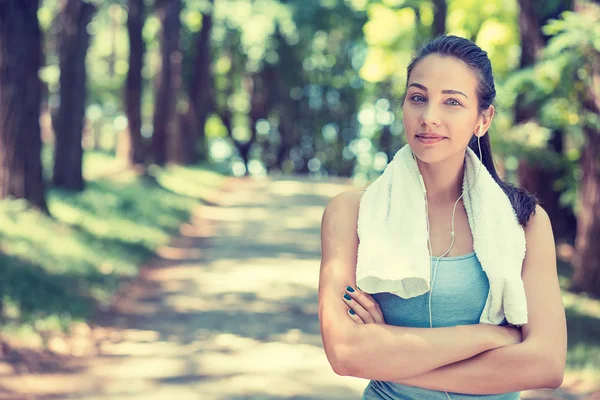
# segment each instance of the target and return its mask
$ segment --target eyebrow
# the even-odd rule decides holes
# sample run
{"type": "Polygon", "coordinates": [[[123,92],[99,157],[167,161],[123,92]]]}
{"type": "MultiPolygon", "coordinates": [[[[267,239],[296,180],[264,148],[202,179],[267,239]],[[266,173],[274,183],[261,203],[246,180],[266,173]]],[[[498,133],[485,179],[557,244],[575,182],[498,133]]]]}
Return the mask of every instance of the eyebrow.
{"type": "MultiPolygon", "coordinates": [[[[465,94],[459,91],[455,90],[442,90],[442,94],[458,94],[462,95],[468,99],[468,96],[465,94]]],[[[418,83],[412,83],[408,86],[410,87],[413,86],[421,89],[427,92],[428,90],[426,87],[418,83]]]]}

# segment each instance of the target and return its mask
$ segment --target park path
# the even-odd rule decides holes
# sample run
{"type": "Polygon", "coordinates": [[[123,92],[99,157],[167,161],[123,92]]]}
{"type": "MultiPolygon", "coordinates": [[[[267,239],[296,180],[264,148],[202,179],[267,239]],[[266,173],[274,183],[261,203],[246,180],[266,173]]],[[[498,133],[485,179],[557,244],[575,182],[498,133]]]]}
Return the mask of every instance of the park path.
{"type": "Polygon", "coordinates": [[[327,362],[321,344],[317,314],[317,291],[320,254],[320,221],[324,207],[330,198],[347,189],[347,181],[318,182],[304,178],[270,178],[263,180],[237,179],[226,184],[224,190],[213,198],[214,204],[200,206],[189,223],[182,226],[180,235],[167,247],[159,249],[159,257],[144,268],[138,279],[123,286],[113,308],[97,313],[91,334],[96,342],[94,355],[83,362],[75,361],[58,373],[12,376],[4,376],[0,367],[0,399],[20,399],[143,400],[176,399],[180,400],[245,399],[342,399],[359,398],[365,381],[335,376],[327,362]]]}
{"type": "MultiPolygon", "coordinates": [[[[182,226],[180,235],[144,268],[139,277],[123,286],[112,307],[98,312],[91,327],[78,329],[80,335],[63,344],[88,355],[66,361],[50,372],[15,375],[0,363],[0,400],[33,399],[130,400],[313,399],[359,399],[366,384],[365,380],[335,375],[327,362],[321,343],[317,313],[317,291],[320,254],[320,223],[324,207],[332,196],[351,188],[346,180],[316,181],[305,177],[285,178],[231,179],[210,203],[199,207],[190,222],[182,226]]],[[[581,398],[547,391],[523,395],[523,399],[577,399],[581,398]]]]}

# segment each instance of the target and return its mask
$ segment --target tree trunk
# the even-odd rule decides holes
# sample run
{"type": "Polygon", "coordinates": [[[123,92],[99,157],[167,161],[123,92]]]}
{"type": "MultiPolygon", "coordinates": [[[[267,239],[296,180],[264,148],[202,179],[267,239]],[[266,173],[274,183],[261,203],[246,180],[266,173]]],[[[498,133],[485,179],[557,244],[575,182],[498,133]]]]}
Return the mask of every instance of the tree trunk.
{"type": "MultiPolygon", "coordinates": [[[[279,126],[279,130],[281,137],[281,142],[276,153],[276,160],[275,165],[283,169],[283,166],[286,160],[290,159],[290,152],[298,142],[297,125],[293,124],[293,120],[282,119],[279,126]]],[[[287,100],[283,110],[288,110],[294,106],[299,107],[300,105],[298,101],[292,100],[287,100]]]]}
{"type": "Polygon", "coordinates": [[[161,67],[156,79],[155,111],[153,121],[152,152],[153,162],[163,167],[172,155],[172,147],[177,139],[177,116],[176,112],[177,94],[181,84],[181,53],[179,47],[181,0],[156,0],[156,12],[161,23],[160,41],[161,67]]]}
{"type": "Polygon", "coordinates": [[[534,5],[534,0],[519,0],[520,11],[519,14],[518,19],[520,34],[520,39],[522,50],[520,64],[521,68],[527,67],[532,65],[537,61],[539,53],[543,50],[545,43],[541,28],[545,21],[540,21],[536,13],[534,5]]]}
{"type": "MultiPolygon", "coordinates": [[[[252,137],[249,142],[245,143],[237,140],[234,137],[233,115],[226,101],[225,103],[218,107],[217,111],[227,130],[228,136],[232,144],[236,148],[246,167],[246,174],[248,174],[247,166],[248,163],[249,149],[255,138],[255,130],[252,131],[252,137]]],[[[228,85],[224,90],[225,98],[229,98],[235,91],[235,79],[238,73],[237,68],[242,62],[234,52],[230,52],[229,55],[231,62],[231,67],[227,74],[228,80],[228,85]]],[[[245,80],[243,82],[245,90],[252,87],[252,79],[245,76],[241,79],[245,80]]]]}
{"type": "MultiPolygon", "coordinates": [[[[250,97],[250,111],[249,115],[250,119],[251,139],[248,144],[248,154],[250,150],[251,146],[257,142],[258,135],[256,125],[259,120],[268,118],[270,109],[272,109],[272,96],[268,82],[275,80],[277,75],[275,69],[269,65],[265,65],[259,74],[252,74],[246,81],[245,88],[250,97]]],[[[248,155],[246,155],[245,161],[248,161],[248,155]]]]}
{"type": "Polygon", "coordinates": [[[42,54],[41,43],[41,33],[38,22],[37,13],[39,4],[39,0],[31,0],[26,2],[16,1],[0,1],[0,198],[24,198],[44,212],[48,213],[45,196],[45,186],[43,178],[41,159],[41,136],[39,119],[40,115],[42,84],[38,77],[38,71],[41,65],[42,54]]]}
{"type": "Polygon", "coordinates": [[[433,37],[445,34],[446,30],[447,9],[447,5],[446,0],[433,0],[434,7],[435,7],[433,24],[432,25],[432,33],[433,37]]]}
{"type": "MultiPolygon", "coordinates": [[[[381,133],[379,140],[379,149],[386,154],[389,163],[391,162],[395,153],[394,139],[392,134],[390,125],[383,125],[381,133]]],[[[390,82],[385,82],[380,84],[378,92],[382,98],[393,98],[392,92],[392,88],[390,82]]]]}
{"type": "Polygon", "coordinates": [[[144,0],[128,0],[128,13],[127,26],[130,44],[129,67],[125,87],[125,110],[128,121],[128,133],[129,139],[128,160],[131,165],[143,165],[145,159],[144,142],[141,133],[142,120],[141,113],[141,104],[143,83],[142,74],[143,59],[145,50],[145,44],[142,35],[142,30],[144,22],[144,0]]]}
{"type": "Polygon", "coordinates": [[[82,136],[84,125],[86,94],[86,72],[85,59],[89,44],[89,35],[87,31],[87,27],[95,11],[95,6],[80,0],[63,0],[58,16],[58,46],[60,69],[60,105],[54,120],[54,130],[56,135],[54,169],[52,182],[57,187],[72,190],[80,191],[84,189],[84,184],[82,172],[82,159],[83,155],[82,136]]]}
{"type": "Polygon", "coordinates": [[[246,142],[239,141],[235,139],[233,134],[232,117],[231,112],[228,110],[220,115],[228,131],[228,134],[243,161],[246,168],[246,175],[249,174],[248,166],[250,155],[250,150],[255,141],[256,141],[257,135],[255,127],[255,123],[258,119],[259,108],[263,106],[256,101],[262,102],[265,97],[256,98],[255,93],[257,81],[260,78],[255,74],[243,77],[243,87],[249,94],[251,98],[250,123],[253,126],[249,126],[251,134],[250,139],[246,142]]]}
{"type": "Polygon", "coordinates": [[[211,13],[205,13],[202,18],[202,27],[195,40],[195,53],[189,93],[189,103],[187,111],[182,117],[182,125],[180,146],[178,150],[178,161],[186,165],[194,164],[207,157],[205,130],[205,124],[212,107],[211,62],[212,62],[210,42],[210,36],[212,28],[212,10],[211,13]]]}
{"type": "Polygon", "coordinates": [[[572,261],[575,269],[573,277],[573,289],[583,291],[600,298],[600,165],[600,132],[589,127],[585,129],[587,142],[582,157],[583,177],[580,190],[581,208],[577,220],[577,236],[575,246],[575,253],[572,261]]]}
{"type": "Polygon", "coordinates": [[[110,44],[111,50],[108,59],[109,74],[112,79],[115,74],[115,68],[117,60],[116,44],[117,42],[117,32],[119,24],[118,17],[119,5],[115,4],[111,4],[108,8],[109,21],[110,39],[110,44]]]}
{"type": "MultiPolygon", "coordinates": [[[[519,0],[520,10],[518,18],[520,33],[521,50],[520,67],[522,69],[530,67],[534,65],[544,47],[544,41],[537,15],[536,16],[533,0],[519,0]]],[[[519,164],[518,173],[520,185],[523,188],[535,194],[543,203],[547,203],[540,192],[541,187],[540,182],[540,169],[535,166],[530,164],[528,160],[522,160],[519,164]]],[[[524,104],[524,95],[520,93],[516,99],[515,108],[515,124],[521,124],[536,118],[537,112],[537,106],[534,104],[524,104]]],[[[548,186],[545,181],[543,187],[548,186]]]]}
{"type": "MultiPolygon", "coordinates": [[[[553,190],[552,186],[546,183],[557,181],[564,172],[557,168],[545,168],[528,160],[521,160],[518,168],[519,182],[521,187],[536,195],[542,205],[552,221],[554,232],[556,238],[564,238],[570,241],[574,239],[571,227],[575,224],[575,217],[569,209],[559,206],[560,193],[553,190]]],[[[558,17],[566,8],[559,3],[553,13],[548,13],[542,20],[536,11],[533,0],[519,0],[520,7],[519,20],[520,38],[522,50],[520,64],[520,68],[528,68],[536,63],[547,41],[542,32],[541,26],[545,25],[550,18],[558,17]]],[[[515,125],[537,119],[538,104],[525,104],[523,94],[518,94],[515,106],[515,125]]],[[[563,153],[563,131],[554,131],[549,142],[549,149],[559,155],[563,153]]]]}
{"type": "MultiPolygon", "coordinates": [[[[577,235],[573,260],[575,271],[573,278],[573,289],[583,291],[600,298],[600,163],[600,129],[588,122],[584,127],[586,142],[581,162],[583,174],[580,189],[580,211],[577,217],[577,235]]],[[[592,79],[585,91],[583,105],[586,110],[597,115],[600,114],[600,94],[597,90],[600,85],[600,52],[595,51],[590,58],[590,71],[592,79]]],[[[586,12],[585,7],[576,0],[574,9],[578,12],[586,12]]]]}

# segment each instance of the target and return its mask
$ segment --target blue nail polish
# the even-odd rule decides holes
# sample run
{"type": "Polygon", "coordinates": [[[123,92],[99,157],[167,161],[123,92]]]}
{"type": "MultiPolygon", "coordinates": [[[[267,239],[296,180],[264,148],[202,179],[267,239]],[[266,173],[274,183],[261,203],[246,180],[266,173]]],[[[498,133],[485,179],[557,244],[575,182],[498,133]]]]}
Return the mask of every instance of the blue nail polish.
{"type": "Polygon", "coordinates": [[[355,311],[351,309],[349,309],[349,313],[352,315],[355,315],[355,311]]]}
{"type": "Polygon", "coordinates": [[[344,299],[349,300],[351,300],[351,298],[347,293],[343,295],[344,299]]]}
{"type": "Polygon", "coordinates": [[[346,290],[349,292],[351,292],[351,293],[355,291],[352,287],[348,286],[347,286],[346,290]]]}

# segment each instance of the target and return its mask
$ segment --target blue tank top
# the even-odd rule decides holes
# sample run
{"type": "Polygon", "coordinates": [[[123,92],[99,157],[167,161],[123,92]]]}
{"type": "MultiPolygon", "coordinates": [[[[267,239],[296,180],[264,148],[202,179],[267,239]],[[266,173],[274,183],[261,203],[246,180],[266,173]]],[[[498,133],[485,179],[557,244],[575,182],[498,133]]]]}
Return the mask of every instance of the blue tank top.
{"type": "MultiPolygon", "coordinates": [[[[444,327],[461,325],[478,324],[488,296],[489,288],[489,281],[474,252],[466,255],[443,258],[438,262],[431,300],[432,322],[432,327],[444,327]]],[[[429,293],[408,299],[404,299],[390,293],[379,293],[372,295],[380,306],[387,324],[399,326],[429,328],[429,293]]],[[[391,382],[372,380],[368,385],[363,394],[362,400],[372,400],[376,399],[395,400],[431,399],[448,400],[444,392],[424,389],[391,382]]],[[[449,392],[451,400],[474,399],[501,400],[518,400],[521,392],[517,392],[495,395],[477,395],[461,394],[449,392]]],[[[432,257],[431,268],[432,274],[437,258],[432,257]]]]}

